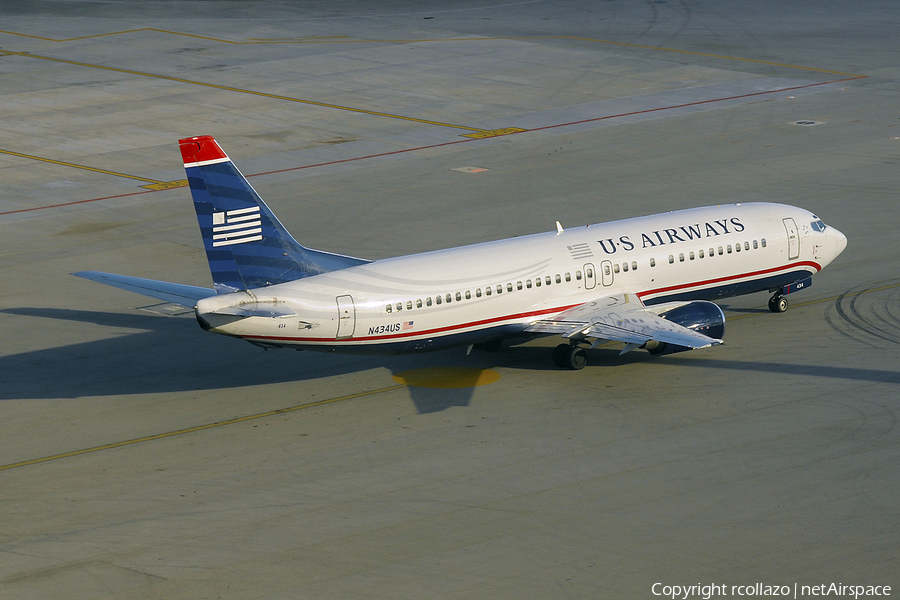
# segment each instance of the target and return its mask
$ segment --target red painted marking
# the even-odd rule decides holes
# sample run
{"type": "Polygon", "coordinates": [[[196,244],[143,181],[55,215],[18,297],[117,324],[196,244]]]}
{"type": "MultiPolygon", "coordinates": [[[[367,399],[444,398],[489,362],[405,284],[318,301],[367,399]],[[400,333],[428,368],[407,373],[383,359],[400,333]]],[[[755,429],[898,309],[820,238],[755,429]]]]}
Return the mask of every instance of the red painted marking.
{"type": "Polygon", "coordinates": [[[122,194],[99,198],[88,199],[43,206],[0,212],[0,216],[34,211],[80,204],[88,203],[110,199],[114,199],[138,195],[150,193],[153,193],[160,190],[144,190],[142,191],[122,194]]]}
{"type": "MultiPolygon", "coordinates": [[[[586,123],[617,118],[688,107],[758,96],[807,88],[865,78],[867,76],[858,76],[841,79],[815,83],[746,94],[687,103],[612,115],[605,116],[587,119],[561,124],[550,125],[542,127],[537,127],[526,131],[538,131],[586,123]]],[[[515,132],[509,135],[514,135],[521,132],[515,132]]]]}
{"type": "Polygon", "coordinates": [[[184,163],[188,164],[226,158],[228,157],[212,136],[204,135],[179,140],[179,144],[184,163]]]}
{"type": "Polygon", "coordinates": [[[822,267],[817,263],[809,261],[803,261],[768,269],[707,280],[692,283],[682,284],[640,292],[635,295],[642,299],[647,296],[651,295],[697,287],[702,287],[722,282],[758,276],[788,270],[800,266],[809,266],[815,268],[816,272],[821,271],[822,267]]]}
{"type": "MultiPolygon", "coordinates": [[[[713,99],[684,104],[606,116],[535,128],[526,131],[537,131],[562,127],[591,122],[666,110],[781,92],[848,81],[865,78],[865,75],[798,86],[723,98],[713,99]]],[[[482,140],[470,138],[460,140],[357,157],[251,174],[244,177],[253,177],[332,165],[417,151],[464,143],[488,140],[495,138],[486,138],[482,140]]],[[[212,141],[212,136],[197,136],[199,137],[179,140],[184,162],[192,162],[227,157],[213,140],[214,146],[219,153],[210,154],[209,158],[198,158],[196,153],[201,151],[201,144],[199,140],[208,138],[212,141]],[[186,141],[188,150],[184,150],[186,141]]],[[[4,212],[0,212],[3,215],[40,210],[130,196],[133,195],[168,190],[148,190],[135,193],[56,204],[4,212]]],[[[515,135],[524,131],[510,134],[515,135]]]]}

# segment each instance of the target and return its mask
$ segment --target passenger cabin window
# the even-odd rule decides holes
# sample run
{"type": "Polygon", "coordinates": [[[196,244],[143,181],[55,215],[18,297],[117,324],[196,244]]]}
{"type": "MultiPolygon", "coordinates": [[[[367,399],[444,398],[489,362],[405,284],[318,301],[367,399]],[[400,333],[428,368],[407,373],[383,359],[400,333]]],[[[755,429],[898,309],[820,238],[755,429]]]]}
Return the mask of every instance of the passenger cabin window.
{"type": "Polygon", "coordinates": [[[440,295],[439,295],[435,297],[435,303],[438,305],[442,304],[442,299],[440,295]]]}
{"type": "Polygon", "coordinates": [[[690,260],[694,260],[695,259],[695,255],[693,251],[690,251],[689,254],[689,258],[690,260]]]}
{"type": "Polygon", "coordinates": [[[632,264],[632,269],[633,271],[637,270],[637,263],[636,261],[632,261],[631,266],[632,264]]]}
{"type": "Polygon", "coordinates": [[[668,260],[669,264],[673,264],[674,262],[674,257],[673,255],[669,255],[668,260]]]}
{"type": "Polygon", "coordinates": [[[389,303],[386,307],[386,311],[387,313],[391,313],[392,311],[392,307],[389,303]]]}
{"type": "Polygon", "coordinates": [[[397,312],[403,311],[402,310],[402,308],[403,306],[401,302],[397,302],[399,303],[396,303],[396,308],[397,312]]]}
{"type": "Polygon", "coordinates": [[[735,245],[735,250],[736,252],[740,252],[741,250],[741,244],[739,243],[735,245]]]}
{"type": "Polygon", "coordinates": [[[753,240],[752,245],[753,243],[753,249],[758,249],[758,242],[757,240],[753,240]]]}
{"type": "Polygon", "coordinates": [[[502,294],[503,289],[501,284],[499,284],[496,286],[496,290],[497,294],[502,294]]]}
{"type": "Polygon", "coordinates": [[[726,246],[726,252],[729,254],[733,253],[732,252],[732,247],[730,244],[726,246]]]}
{"type": "Polygon", "coordinates": [[[470,291],[466,289],[465,293],[465,297],[467,300],[471,299],[472,296],[470,291]]]}
{"type": "Polygon", "coordinates": [[[556,274],[555,277],[555,282],[558,284],[562,283],[561,282],[561,276],[558,274],[556,274]]]}
{"type": "Polygon", "coordinates": [[[535,285],[536,287],[540,287],[542,284],[540,277],[537,277],[535,280],[535,285]]]}
{"type": "Polygon", "coordinates": [[[549,286],[552,282],[552,278],[550,276],[546,276],[545,279],[545,284],[549,286]]]}
{"type": "Polygon", "coordinates": [[[485,292],[486,296],[490,296],[492,294],[492,290],[489,286],[485,288],[485,292]]]}
{"type": "Polygon", "coordinates": [[[582,278],[582,274],[580,270],[576,270],[575,276],[576,278],[576,280],[580,281],[582,278]]]}
{"type": "Polygon", "coordinates": [[[718,255],[723,255],[723,248],[724,247],[720,246],[718,248],[718,255]]]}
{"type": "Polygon", "coordinates": [[[481,288],[477,288],[475,292],[475,296],[478,298],[482,297],[482,292],[481,288]]]}
{"type": "Polygon", "coordinates": [[[426,304],[426,306],[432,306],[432,301],[431,297],[427,297],[425,302],[426,304]]]}
{"type": "Polygon", "coordinates": [[[614,264],[613,267],[614,273],[618,273],[620,272],[620,268],[619,264],[614,264]]]}
{"type": "Polygon", "coordinates": [[[684,254],[682,253],[680,253],[679,256],[679,262],[684,262],[685,258],[684,254]]]}
{"type": "Polygon", "coordinates": [[[569,274],[568,272],[564,275],[566,283],[567,282],[570,282],[571,280],[570,272],[569,274]]]}
{"type": "Polygon", "coordinates": [[[507,290],[508,292],[512,292],[513,290],[513,284],[511,283],[507,283],[507,290]]]}
{"type": "Polygon", "coordinates": [[[421,308],[423,307],[423,303],[422,299],[417,299],[416,302],[416,306],[417,308],[421,308]]]}
{"type": "Polygon", "coordinates": [[[462,300],[462,297],[461,292],[456,292],[455,297],[457,302],[462,300]]]}
{"type": "Polygon", "coordinates": [[[705,250],[701,249],[699,250],[698,251],[698,258],[703,259],[704,257],[704,251],[705,250]]]}
{"type": "Polygon", "coordinates": [[[518,290],[522,290],[523,288],[523,282],[521,281],[517,281],[516,286],[518,290]]]}
{"type": "Polygon", "coordinates": [[[656,266],[656,263],[655,258],[651,258],[649,262],[649,264],[651,268],[656,266]]]}
{"type": "Polygon", "coordinates": [[[451,303],[452,301],[452,295],[449,293],[447,293],[445,299],[447,303],[451,303]]]}
{"type": "Polygon", "coordinates": [[[413,306],[411,305],[413,304],[412,301],[407,301],[406,306],[407,310],[412,310],[413,306]]]}
{"type": "Polygon", "coordinates": [[[762,238],[760,241],[762,247],[765,248],[767,244],[765,238],[762,238]]]}
{"type": "Polygon", "coordinates": [[[747,252],[748,251],[750,250],[750,246],[749,242],[744,242],[744,248],[747,252]]]}

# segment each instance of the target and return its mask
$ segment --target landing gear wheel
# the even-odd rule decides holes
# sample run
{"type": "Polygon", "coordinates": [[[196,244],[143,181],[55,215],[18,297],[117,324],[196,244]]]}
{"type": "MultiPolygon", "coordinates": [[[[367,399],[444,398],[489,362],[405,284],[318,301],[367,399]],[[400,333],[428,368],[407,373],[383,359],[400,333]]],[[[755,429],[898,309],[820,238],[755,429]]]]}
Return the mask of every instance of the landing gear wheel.
{"type": "Polygon", "coordinates": [[[586,351],[582,348],[578,346],[573,346],[568,349],[566,365],[569,368],[573,370],[579,370],[584,368],[587,362],[586,351]]]}
{"type": "Polygon", "coordinates": [[[787,310],[789,305],[787,300],[783,295],[777,294],[770,299],[768,303],[768,307],[771,312],[776,313],[782,313],[787,310]]]}
{"type": "Polygon", "coordinates": [[[553,364],[561,368],[567,368],[568,354],[571,346],[567,343],[563,343],[554,348],[552,355],[553,364]]]}

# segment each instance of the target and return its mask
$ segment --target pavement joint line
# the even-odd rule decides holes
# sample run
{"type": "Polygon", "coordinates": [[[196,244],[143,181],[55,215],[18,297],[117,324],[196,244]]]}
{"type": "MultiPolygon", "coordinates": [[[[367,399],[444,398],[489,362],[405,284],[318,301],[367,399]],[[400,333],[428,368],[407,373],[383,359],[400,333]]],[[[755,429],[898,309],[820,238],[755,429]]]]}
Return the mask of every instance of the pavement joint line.
{"type": "Polygon", "coordinates": [[[446,38],[386,39],[349,39],[342,36],[330,36],[328,38],[282,39],[250,38],[245,41],[238,41],[153,28],[141,28],[69,38],[57,39],[3,30],[0,33],[58,43],[147,31],[194,38],[234,45],[299,44],[356,44],[460,42],[510,40],[563,39],[583,41],[641,49],[686,54],[728,60],[747,62],[787,68],[844,75],[856,75],[839,71],[753,59],[656,46],[637,44],[577,36],[510,36],[488,37],[446,38]]]}
{"type": "Polygon", "coordinates": [[[402,44],[446,42],[469,42],[510,40],[515,41],[544,40],[560,39],[581,41],[639,49],[667,52],[767,65],[793,69],[858,77],[866,76],[833,70],[754,59],[657,46],[645,45],[577,36],[509,36],[487,37],[444,38],[392,39],[351,39],[340,36],[330,36],[324,38],[279,39],[249,38],[243,42],[155,28],[140,28],[69,38],[58,39],[4,30],[0,30],[0,34],[5,34],[58,43],[142,32],[146,31],[234,45],[316,44],[381,44],[385,43],[402,44]]]}
{"type": "Polygon", "coordinates": [[[170,76],[76,61],[22,52],[3,51],[5,56],[15,56],[38,59],[83,67],[103,70],[191,85],[273,99],[373,116],[388,118],[474,132],[486,131],[475,127],[440,122],[394,114],[309,100],[210,83],[170,76]]]}
{"type": "MultiPolygon", "coordinates": [[[[462,135],[465,139],[374,154],[275,170],[246,175],[248,178],[332,165],[387,156],[420,150],[430,149],[462,143],[494,138],[500,135],[515,135],[521,133],[540,131],[599,121],[701,105],[756,96],[771,94],[865,78],[865,75],[843,79],[820,82],[735,96],[711,99],[677,105],[672,105],[637,111],[603,116],[571,122],[559,123],[530,129],[510,128],[499,130],[481,130],[482,133],[495,135],[462,135]]],[[[122,194],[124,195],[82,200],[66,203],[0,212],[0,216],[24,212],[28,212],[127,196],[132,194],[122,194]]],[[[141,186],[154,191],[161,191],[186,186],[182,185],[183,180],[172,182],[156,182],[160,185],[141,186]]]]}
{"type": "Polygon", "coordinates": [[[106,444],[29,460],[22,461],[5,465],[0,465],[0,471],[8,470],[103,451],[207,430],[279,415],[305,409],[313,408],[335,403],[384,393],[409,387],[405,384],[398,384],[390,386],[341,396],[263,412],[197,426],[106,444]]]}

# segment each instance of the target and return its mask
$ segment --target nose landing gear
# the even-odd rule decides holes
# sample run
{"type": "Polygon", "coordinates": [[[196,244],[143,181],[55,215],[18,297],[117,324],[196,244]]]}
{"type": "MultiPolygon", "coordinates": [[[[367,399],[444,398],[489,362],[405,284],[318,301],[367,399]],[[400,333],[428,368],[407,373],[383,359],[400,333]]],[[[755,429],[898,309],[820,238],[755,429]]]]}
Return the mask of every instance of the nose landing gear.
{"type": "Polygon", "coordinates": [[[776,313],[781,313],[785,312],[788,308],[789,304],[787,298],[783,296],[779,291],[769,299],[768,303],[768,307],[771,312],[776,313]]]}

